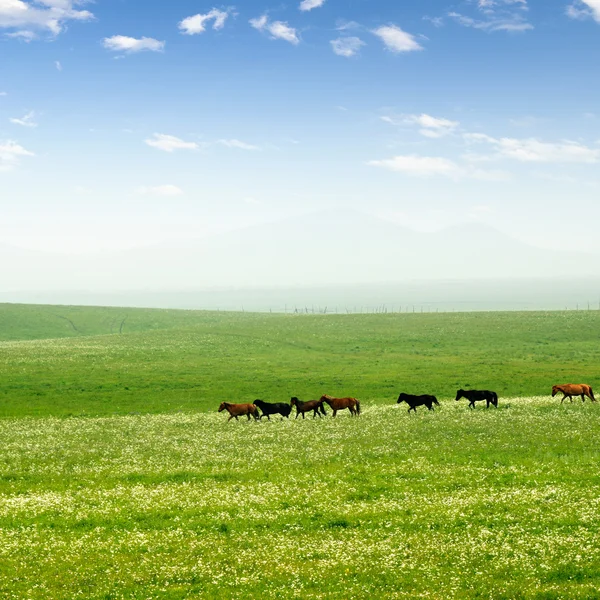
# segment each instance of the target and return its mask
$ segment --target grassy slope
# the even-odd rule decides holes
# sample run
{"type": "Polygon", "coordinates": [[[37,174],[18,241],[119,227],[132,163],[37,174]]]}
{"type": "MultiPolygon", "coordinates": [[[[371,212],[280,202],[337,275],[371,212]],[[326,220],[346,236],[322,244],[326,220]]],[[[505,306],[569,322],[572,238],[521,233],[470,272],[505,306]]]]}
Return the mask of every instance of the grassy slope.
{"type": "Polygon", "coordinates": [[[600,352],[600,315],[595,312],[332,316],[324,317],[83,308],[0,306],[0,400],[0,414],[43,418],[0,418],[0,598],[14,599],[223,598],[600,598],[599,452],[600,404],[561,404],[546,395],[554,381],[594,380],[600,352]],[[220,399],[285,399],[291,395],[312,396],[324,392],[356,394],[365,401],[361,418],[229,423],[222,414],[193,414],[214,409],[220,399]],[[466,403],[444,402],[439,410],[410,416],[394,403],[398,391],[429,391],[449,399],[458,386],[495,387],[502,395],[500,409],[468,411],[466,403]],[[131,413],[153,412],[164,414],[58,419],[46,415],[131,413]],[[123,335],[109,333],[119,323],[127,315],[123,335]],[[515,398],[530,394],[546,394],[542,399],[515,398]]]}
{"type": "Polygon", "coordinates": [[[546,395],[555,382],[586,381],[593,385],[600,356],[600,312],[403,314],[326,316],[234,313],[2,305],[0,313],[0,349],[0,416],[99,415],[213,410],[220,401],[286,400],[294,394],[304,399],[326,393],[357,396],[367,404],[393,402],[400,391],[435,394],[442,398],[451,398],[458,387],[482,387],[494,389],[503,397],[546,395]],[[125,316],[124,334],[109,333],[117,329],[125,316]]]}

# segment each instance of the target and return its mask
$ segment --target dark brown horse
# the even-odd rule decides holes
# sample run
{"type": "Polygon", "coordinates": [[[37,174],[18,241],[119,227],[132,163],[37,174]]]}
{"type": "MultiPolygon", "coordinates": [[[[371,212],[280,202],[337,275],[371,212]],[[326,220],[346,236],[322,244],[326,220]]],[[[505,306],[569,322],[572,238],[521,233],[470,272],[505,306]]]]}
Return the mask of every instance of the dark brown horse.
{"type": "Polygon", "coordinates": [[[230,414],[228,421],[234,418],[239,421],[238,417],[241,416],[247,415],[249,421],[252,415],[255,419],[259,419],[259,413],[257,407],[253,404],[249,403],[245,404],[236,404],[232,403],[222,402],[219,407],[218,412],[222,412],[223,410],[227,410],[230,414]]]}
{"type": "Polygon", "coordinates": [[[304,402],[300,400],[296,397],[292,397],[290,403],[290,407],[296,406],[296,420],[301,413],[304,420],[306,411],[307,412],[313,411],[313,419],[318,415],[320,417],[327,414],[323,406],[323,400],[312,400],[304,402]]]}
{"type": "Polygon", "coordinates": [[[327,395],[323,395],[320,399],[321,402],[325,402],[333,409],[333,417],[335,417],[338,411],[341,410],[348,409],[352,416],[357,416],[361,413],[360,406],[360,401],[353,397],[337,398],[327,395]]]}
{"type": "Polygon", "coordinates": [[[565,384],[563,385],[554,385],[552,388],[552,398],[559,392],[563,394],[561,401],[561,405],[563,403],[565,398],[569,398],[573,403],[572,396],[580,396],[583,402],[585,402],[585,395],[594,402],[596,401],[591,386],[584,384],[565,384]]]}
{"type": "Polygon", "coordinates": [[[455,400],[458,401],[463,397],[469,400],[469,408],[475,408],[475,402],[486,400],[486,408],[489,408],[490,404],[496,407],[498,406],[498,396],[494,391],[486,390],[468,390],[458,389],[455,400]]]}
{"type": "Polygon", "coordinates": [[[413,395],[404,393],[400,393],[397,401],[397,405],[403,402],[407,403],[409,407],[408,412],[410,413],[411,410],[416,413],[416,407],[421,406],[426,406],[430,411],[434,410],[433,405],[434,404],[439,406],[439,403],[436,397],[432,395],[413,395]]]}

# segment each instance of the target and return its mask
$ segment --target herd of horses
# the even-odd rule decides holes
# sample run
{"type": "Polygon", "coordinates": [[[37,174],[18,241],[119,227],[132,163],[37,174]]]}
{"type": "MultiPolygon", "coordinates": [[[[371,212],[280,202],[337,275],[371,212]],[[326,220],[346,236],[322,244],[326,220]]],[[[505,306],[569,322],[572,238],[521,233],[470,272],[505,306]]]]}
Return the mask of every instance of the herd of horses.
{"type": "MultiPolygon", "coordinates": [[[[247,416],[248,420],[261,420],[264,415],[269,421],[271,415],[279,415],[288,419],[294,406],[296,410],[296,419],[301,415],[304,420],[306,413],[312,412],[314,418],[326,415],[325,404],[332,408],[334,418],[339,411],[348,409],[352,416],[358,416],[361,411],[360,401],[353,397],[338,398],[323,394],[319,400],[300,401],[297,397],[292,397],[289,403],[269,403],[258,399],[251,403],[234,403],[222,402],[219,407],[218,412],[226,410],[230,415],[228,421],[234,418],[238,420],[239,416],[247,416]]],[[[561,405],[567,397],[573,403],[573,397],[581,397],[583,403],[587,396],[592,402],[596,401],[591,386],[584,384],[565,384],[563,385],[554,385],[552,389],[552,397],[559,393],[563,394],[561,405]]],[[[475,409],[475,402],[486,401],[486,408],[498,406],[498,395],[492,390],[468,390],[458,389],[455,401],[465,398],[469,401],[469,408],[475,409]]],[[[408,411],[416,412],[417,406],[424,406],[431,410],[440,405],[436,397],[432,395],[415,395],[400,393],[396,404],[405,403],[409,406],[408,411]]]]}

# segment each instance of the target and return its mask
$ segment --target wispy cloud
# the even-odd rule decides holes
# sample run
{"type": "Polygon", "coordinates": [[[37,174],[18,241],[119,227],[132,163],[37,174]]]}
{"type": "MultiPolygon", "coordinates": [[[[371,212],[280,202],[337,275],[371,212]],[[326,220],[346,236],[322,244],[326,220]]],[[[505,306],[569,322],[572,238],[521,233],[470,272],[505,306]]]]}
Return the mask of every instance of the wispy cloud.
{"type": "Polygon", "coordinates": [[[571,19],[585,19],[592,18],[600,23],[600,0],[577,0],[572,4],[567,6],[566,13],[571,19]]]}
{"type": "Polygon", "coordinates": [[[215,30],[219,30],[223,28],[229,15],[229,11],[224,11],[214,8],[207,13],[191,16],[184,19],[179,23],[179,28],[183,34],[190,35],[200,34],[206,31],[206,24],[212,20],[212,28],[215,30]]]}
{"type": "Polygon", "coordinates": [[[104,38],[103,42],[103,46],[107,49],[111,51],[131,53],[135,53],[143,51],[163,52],[166,42],[157,40],[153,38],[143,37],[138,39],[131,37],[119,35],[116,35],[108,38],[104,38]]]}
{"type": "Polygon", "coordinates": [[[16,142],[11,140],[7,141],[0,141],[0,171],[6,172],[13,169],[18,166],[22,157],[31,157],[35,154],[27,150],[16,142]]]}
{"type": "Polygon", "coordinates": [[[221,145],[231,148],[240,149],[250,151],[257,151],[262,149],[258,146],[241,141],[237,139],[222,139],[217,142],[221,145]]]}
{"type": "Polygon", "coordinates": [[[334,53],[343,57],[352,57],[359,53],[362,46],[367,45],[360,38],[352,36],[354,37],[341,37],[330,41],[334,53]]]}
{"type": "Polygon", "coordinates": [[[33,128],[37,127],[38,124],[35,121],[35,111],[31,111],[20,118],[10,118],[11,123],[26,127],[33,128]]]}
{"type": "Polygon", "coordinates": [[[70,21],[88,21],[94,18],[93,13],[76,8],[85,2],[85,0],[38,0],[34,2],[29,2],[22,0],[0,0],[0,28],[13,30],[17,30],[9,35],[21,37],[30,41],[36,37],[33,32],[37,30],[49,32],[53,36],[60,34],[64,29],[65,24],[70,21]]]}
{"type": "Polygon", "coordinates": [[[24,42],[28,43],[38,38],[38,35],[34,32],[30,30],[18,30],[7,34],[6,32],[5,37],[20,40],[24,42]]]}
{"type": "Polygon", "coordinates": [[[387,48],[389,50],[395,53],[402,53],[423,50],[423,48],[417,41],[413,35],[404,31],[399,27],[395,25],[390,25],[386,26],[382,26],[372,31],[377,36],[381,39],[387,48]]]}
{"type": "Polygon", "coordinates": [[[164,134],[155,133],[152,137],[145,140],[145,143],[150,147],[167,152],[173,152],[176,150],[197,150],[200,146],[195,142],[187,142],[175,136],[164,134]]]}
{"type": "Polygon", "coordinates": [[[64,71],[63,70],[63,67],[60,61],[55,61],[55,68],[60,72],[64,71]]]}
{"type": "Polygon", "coordinates": [[[590,147],[574,141],[563,141],[556,143],[543,142],[534,138],[523,139],[511,138],[496,138],[480,133],[467,133],[463,135],[467,142],[478,144],[487,144],[493,149],[494,153],[491,157],[474,157],[479,159],[509,158],[523,162],[536,163],[570,163],[595,164],[600,162],[600,149],[590,147]]]}
{"type": "Polygon", "coordinates": [[[281,39],[295,45],[299,44],[300,40],[298,35],[296,29],[290,26],[285,22],[280,21],[270,22],[267,15],[263,15],[260,17],[249,20],[252,27],[260,31],[265,31],[269,33],[273,39],[281,39]]]}
{"type": "Polygon", "coordinates": [[[450,134],[456,131],[460,124],[458,121],[454,121],[444,118],[436,117],[423,113],[418,115],[405,115],[398,117],[394,117],[386,115],[381,117],[382,121],[395,125],[416,125],[421,128],[419,132],[425,137],[434,138],[440,138],[450,134]]]}
{"type": "Polygon", "coordinates": [[[453,11],[449,12],[447,16],[463,26],[490,32],[499,31],[503,31],[517,33],[533,29],[533,25],[527,20],[528,5],[527,0],[478,0],[477,5],[477,16],[471,16],[453,11]]]}
{"type": "Polygon", "coordinates": [[[152,196],[173,197],[183,195],[184,191],[180,187],[170,184],[165,185],[153,186],[142,186],[135,191],[140,195],[152,196]]]}
{"type": "Polygon", "coordinates": [[[301,5],[300,3],[299,9],[302,11],[309,11],[315,8],[319,8],[319,7],[323,6],[326,0],[302,0],[301,5]]]}
{"type": "Polygon", "coordinates": [[[463,179],[474,179],[490,181],[506,181],[509,177],[506,173],[499,171],[487,171],[475,168],[469,165],[462,165],[452,160],[441,157],[410,155],[400,155],[389,159],[368,161],[368,165],[385,169],[394,172],[421,178],[441,176],[457,181],[463,179]]]}

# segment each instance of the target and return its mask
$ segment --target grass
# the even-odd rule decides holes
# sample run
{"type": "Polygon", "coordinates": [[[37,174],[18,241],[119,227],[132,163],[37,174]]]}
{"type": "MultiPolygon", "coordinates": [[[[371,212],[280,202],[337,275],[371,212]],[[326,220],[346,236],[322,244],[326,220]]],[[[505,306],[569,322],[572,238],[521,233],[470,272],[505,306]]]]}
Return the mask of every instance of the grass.
{"type": "Polygon", "coordinates": [[[0,423],[2,441],[0,491],[0,597],[13,599],[222,598],[600,598],[600,478],[597,443],[600,413],[591,403],[560,406],[547,399],[517,398],[497,409],[469,411],[464,404],[446,403],[435,413],[422,412],[410,417],[403,406],[368,407],[360,418],[227,423],[222,415],[191,414],[59,419],[3,419],[0,423]]]}
{"type": "Polygon", "coordinates": [[[168,413],[215,410],[221,400],[246,402],[259,398],[268,401],[284,401],[295,395],[302,399],[327,394],[356,396],[368,404],[393,403],[399,392],[432,393],[443,399],[453,397],[460,386],[496,389],[500,397],[546,395],[555,382],[588,381],[600,360],[600,312],[395,314],[321,316],[91,308],[0,305],[0,358],[0,416],[101,416],[137,413],[168,413]]]}
{"type": "Polygon", "coordinates": [[[562,404],[548,396],[552,382],[582,380],[594,385],[599,355],[600,316],[597,312],[304,316],[0,305],[0,490],[0,597],[14,600],[248,598],[455,598],[526,599],[600,598],[600,479],[598,443],[600,405],[579,402],[562,404]],[[220,400],[286,400],[292,395],[311,397],[324,392],[357,395],[364,413],[358,418],[226,422],[227,415],[214,413],[220,400]],[[452,401],[457,387],[495,388],[500,394],[500,408],[468,410],[466,401],[452,401]],[[411,415],[394,401],[399,391],[436,393],[442,400],[439,410],[411,415]]]}

